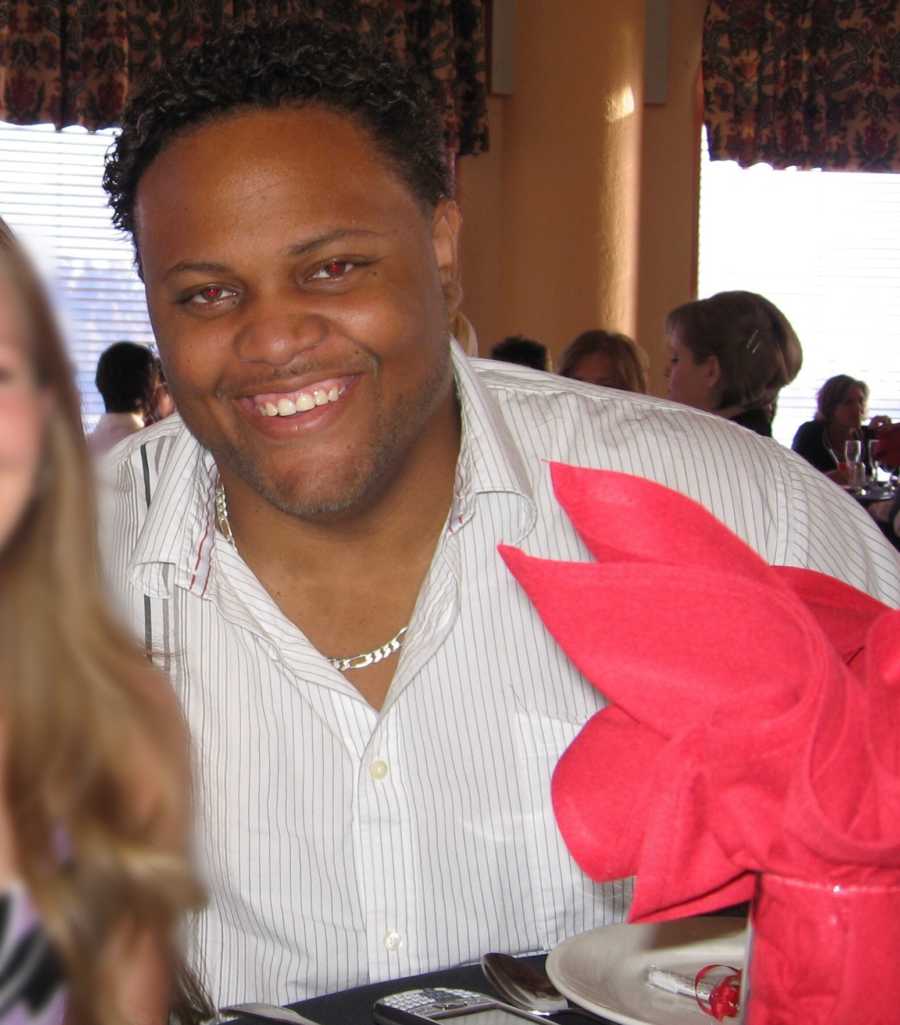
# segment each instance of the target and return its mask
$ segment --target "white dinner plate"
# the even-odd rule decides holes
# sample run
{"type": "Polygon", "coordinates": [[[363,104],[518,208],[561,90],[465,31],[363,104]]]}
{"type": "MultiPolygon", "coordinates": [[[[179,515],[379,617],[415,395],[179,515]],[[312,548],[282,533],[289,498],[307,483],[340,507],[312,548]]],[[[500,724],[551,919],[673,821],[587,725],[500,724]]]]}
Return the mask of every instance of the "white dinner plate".
{"type": "Polygon", "coordinates": [[[720,963],[742,968],[746,936],[744,919],[725,917],[694,917],[671,922],[634,925],[623,924],[595,929],[563,942],[549,954],[546,965],[549,976],[558,989],[574,1003],[622,1025],[709,1025],[713,1020],[689,997],[673,995],[648,985],[645,980],[646,968],[653,966],[691,976],[705,964],[720,963]]]}

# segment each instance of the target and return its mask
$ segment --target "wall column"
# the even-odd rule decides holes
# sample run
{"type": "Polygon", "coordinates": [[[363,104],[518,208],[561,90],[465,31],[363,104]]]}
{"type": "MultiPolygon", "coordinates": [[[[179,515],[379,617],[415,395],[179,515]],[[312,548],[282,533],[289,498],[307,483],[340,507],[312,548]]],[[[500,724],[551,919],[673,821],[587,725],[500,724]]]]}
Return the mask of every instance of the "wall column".
{"type": "Polygon", "coordinates": [[[645,0],[518,0],[515,85],[512,96],[491,99],[492,152],[480,168],[472,167],[473,191],[480,199],[471,210],[466,203],[470,160],[460,162],[464,215],[488,222],[473,226],[468,246],[464,227],[463,266],[466,310],[479,332],[482,354],[498,339],[494,334],[522,333],[537,338],[557,353],[581,330],[600,326],[634,334],[637,321],[637,277],[645,0]],[[489,173],[495,183],[488,199],[476,178],[489,173]]]}

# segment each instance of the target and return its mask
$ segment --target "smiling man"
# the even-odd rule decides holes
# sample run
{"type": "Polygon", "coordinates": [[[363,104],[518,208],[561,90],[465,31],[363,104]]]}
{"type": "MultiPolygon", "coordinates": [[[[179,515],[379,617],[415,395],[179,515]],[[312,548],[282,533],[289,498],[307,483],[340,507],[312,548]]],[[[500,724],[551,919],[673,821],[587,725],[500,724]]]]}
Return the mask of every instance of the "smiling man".
{"type": "MultiPolygon", "coordinates": [[[[285,106],[267,110],[239,110],[173,140],[144,171],[135,198],[133,220],[154,331],[165,347],[166,368],[185,423],[216,461],[221,513],[245,562],[320,651],[346,655],[378,649],[406,626],[450,503],[460,433],[447,338],[447,298],[456,289],[456,249],[459,215],[438,181],[428,210],[355,121],[325,108],[285,106]],[[382,542],[372,547],[372,530],[384,531],[382,542]]],[[[359,677],[359,687],[373,706],[381,707],[396,660],[394,656],[359,677]]]]}
{"type": "Polygon", "coordinates": [[[103,533],[109,572],[127,615],[157,662],[171,674],[195,740],[200,839],[211,903],[196,925],[196,961],[215,1000],[291,1000],[376,979],[403,976],[474,959],[487,949],[539,950],[594,925],[622,920],[630,893],[627,882],[594,885],[579,872],[559,839],[549,802],[549,780],[557,758],[603,701],[557,648],[495,552],[502,541],[552,559],[589,557],[551,495],[546,459],[610,467],[658,479],[696,497],[772,561],[814,566],[897,602],[897,560],[865,515],[821,476],[773,445],[719,421],[666,403],[463,356],[447,329],[459,303],[458,220],[436,114],[415,78],[383,52],[317,24],[233,32],[151,78],[131,105],[105,178],[118,223],[133,234],[159,350],[179,413],[118,450],[103,533]]]}

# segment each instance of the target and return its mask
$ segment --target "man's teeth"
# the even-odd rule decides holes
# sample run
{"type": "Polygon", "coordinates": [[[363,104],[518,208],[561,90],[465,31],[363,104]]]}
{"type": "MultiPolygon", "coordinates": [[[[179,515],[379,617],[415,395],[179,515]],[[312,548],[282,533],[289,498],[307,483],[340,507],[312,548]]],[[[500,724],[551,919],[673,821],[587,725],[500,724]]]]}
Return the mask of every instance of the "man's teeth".
{"type": "Polygon", "coordinates": [[[337,385],[327,389],[316,388],[311,392],[301,392],[294,398],[285,397],[278,399],[277,403],[269,401],[257,404],[257,410],[263,415],[268,417],[281,416],[290,416],[300,412],[304,412],[326,404],[336,402],[340,396],[341,392],[337,385]]]}

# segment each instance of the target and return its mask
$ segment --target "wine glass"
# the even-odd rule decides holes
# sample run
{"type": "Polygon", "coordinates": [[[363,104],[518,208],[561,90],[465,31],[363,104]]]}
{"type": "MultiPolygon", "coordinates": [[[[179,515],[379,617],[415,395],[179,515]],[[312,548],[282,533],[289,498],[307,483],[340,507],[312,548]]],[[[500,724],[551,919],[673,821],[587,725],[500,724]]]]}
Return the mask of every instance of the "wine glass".
{"type": "Polygon", "coordinates": [[[881,470],[888,476],[883,486],[889,492],[896,491],[900,477],[900,468],[897,464],[896,459],[891,459],[881,439],[877,438],[869,441],[869,452],[874,474],[877,480],[877,469],[881,470]]]}
{"type": "Polygon", "coordinates": [[[865,468],[862,462],[862,439],[852,437],[844,442],[844,462],[847,468],[848,487],[854,490],[858,490],[864,485],[865,473],[865,468]]]}
{"type": "Polygon", "coordinates": [[[872,483],[876,485],[880,484],[879,477],[879,464],[877,454],[878,442],[878,438],[873,438],[868,441],[867,449],[868,451],[868,461],[870,469],[872,483]]]}

